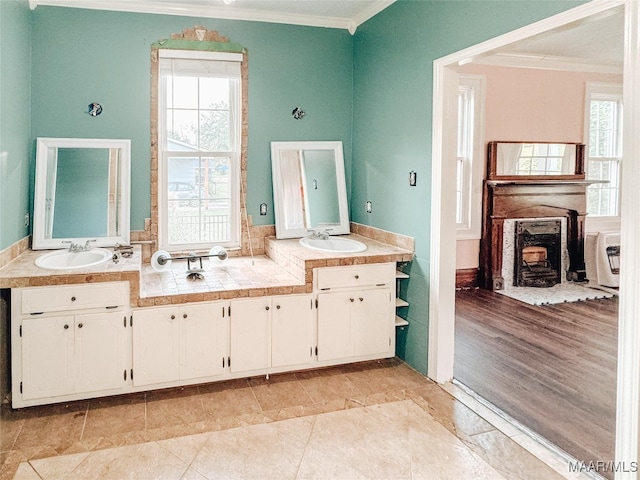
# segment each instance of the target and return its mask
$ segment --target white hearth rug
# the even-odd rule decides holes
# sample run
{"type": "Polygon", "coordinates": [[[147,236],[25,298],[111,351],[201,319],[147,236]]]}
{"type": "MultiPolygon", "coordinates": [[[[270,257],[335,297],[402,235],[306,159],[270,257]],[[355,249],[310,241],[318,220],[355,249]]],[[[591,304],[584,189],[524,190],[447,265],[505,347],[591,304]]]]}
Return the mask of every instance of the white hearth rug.
{"type": "Polygon", "coordinates": [[[613,297],[614,293],[571,282],[564,282],[551,287],[546,288],[530,287],[509,287],[503,290],[497,290],[496,292],[526,303],[533,305],[541,305],[583,301],[587,300],[613,297]]]}

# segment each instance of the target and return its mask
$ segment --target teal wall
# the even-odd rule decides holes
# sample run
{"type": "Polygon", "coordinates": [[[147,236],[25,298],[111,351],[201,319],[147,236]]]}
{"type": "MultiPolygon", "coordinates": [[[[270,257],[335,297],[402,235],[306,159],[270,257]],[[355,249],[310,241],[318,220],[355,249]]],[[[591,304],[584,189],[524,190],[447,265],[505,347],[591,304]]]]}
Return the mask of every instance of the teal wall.
{"type": "Polygon", "coordinates": [[[31,104],[31,32],[30,13],[27,1],[1,0],[0,5],[0,250],[8,247],[28,235],[30,229],[24,226],[24,215],[29,212],[30,193],[29,188],[29,176],[32,153],[30,108],[31,104]]]}
{"type": "Polygon", "coordinates": [[[99,11],[39,6],[32,13],[33,44],[32,95],[32,136],[107,138],[130,138],[132,147],[132,194],[131,229],[143,229],[145,218],[150,216],[150,44],[198,24],[217,31],[249,50],[249,74],[248,211],[256,225],[274,224],[271,177],[270,142],[293,140],[340,140],[344,142],[346,163],[351,163],[352,78],[352,37],[344,30],[172,16],[99,11]],[[103,105],[103,114],[92,118],[84,112],[91,101],[103,105]],[[303,120],[292,119],[291,112],[297,105],[307,113],[303,120]],[[259,216],[259,205],[264,202],[269,205],[268,216],[259,216]]]}
{"type": "MultiPolygon", "coordinates": [[[[420,372],[426,373],[427,369],[430,228],[432,95],[433,61],[447,55],[578,5],[572,1],[411,1],[399,0],[358,28],[354,38],[354,97],[352,189],[351,194],[351,218],[356,222],[411,236],[416,240],[416,254],[410,270],[410,280],[402,282],[403,296],[411,304],[406,312],[410,325],[398,332],[397,353],[420,372]],[[408,186],[409,173],[412,169],[417,172],[417,187],[408,186]],[[372,201],[372,214],[365,213],[365,201],[372,201]]],[[[451,262],[455,262],[455,244],[449,250],[451,262]]]]}
{"type": "MultiPolygon", "coordinates": [[[[352,220],[416,238],[416,257],[403,293],[411,304],[408,310],[410,326],[398,334],[398,353],[423,374],[427,371],[432,100],[432,63],[435,59],[578,5],[576,1],[460,1],[400,0],[358,28],[354,38],[343,30],[159,15],[107,12],[41,6],[29,13],[26,1],[0,0],[2,70],[0,142],[1,202],[0,250],[28,234],[22,224],[29,200],[29,161],[33,156],[33,142],[37,136],[125,138],[132,139],[132,193],[131,228],[140,230],[149,214],[150,111],[149,47],[153,42],[198,24],[218,31],[249,50],[249,79],[248,210],[256,224],[274,224],[272,207],[264,218],[257,214],[260,202],[273,206],[269,142],[291,140],[343,140],[352,220]],[[103,104],[104,113],[94,119],[83,112],[91,101],[103,104]],[[307,113],[303,120],[293,120],[291,110],[298,105],[307,113]],[[410,170],[418,171],[418,186],[408,187],[408,177],[410,170]],[[364,205],[370,199],[374,213],[365,214],[364,205]]],[[[452,245],[451,262],[456,261],[452,245]]]]}

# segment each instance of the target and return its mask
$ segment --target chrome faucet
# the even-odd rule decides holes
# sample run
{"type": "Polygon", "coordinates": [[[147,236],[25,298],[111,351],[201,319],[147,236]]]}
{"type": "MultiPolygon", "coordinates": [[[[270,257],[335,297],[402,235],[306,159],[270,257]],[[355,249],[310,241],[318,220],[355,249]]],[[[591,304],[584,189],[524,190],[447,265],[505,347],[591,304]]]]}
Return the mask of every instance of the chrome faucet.
{"type": "Polygon", "coordinates": [[[88,251],[92,249],[91,245],[89,243],[94,242],[98,241],[94,239],[92,240],[87,240],[84,246],[82,246],[78,243],[74,243],[73,241],[64,241],[61,243],[68,243],[70,244],[69,248],[69,252],[76,253],[84,251],[88,251]]]}
{"type": "Polygon", "coordinates": [[[329,237],[329,231],[332,229],[326,229],[322,231],[311,229],[310,230],[306,230],[311,233],[310,238],[312,239],[316,239],[327,240],[329,237]]]}

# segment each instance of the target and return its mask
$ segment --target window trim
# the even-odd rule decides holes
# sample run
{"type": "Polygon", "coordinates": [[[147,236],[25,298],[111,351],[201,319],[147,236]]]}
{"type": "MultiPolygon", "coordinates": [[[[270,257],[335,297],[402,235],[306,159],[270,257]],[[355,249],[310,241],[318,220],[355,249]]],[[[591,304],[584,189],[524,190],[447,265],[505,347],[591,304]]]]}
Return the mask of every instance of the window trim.
{"type": "Polygon", "coordinates": [[[466,205],[463,209],[463,214],[466,218],[465,222],[456,224],[456,240],[481,240],[482,204],[482,193],[485,164],[484,117],[486,98],[486,76],[465,74],[458,77],[458,89],[463,85],[473,90],[473,125],[471,155],[472,153],[471,167],[464,172],[463,184],[467,188],[466,199],[463,191],[463,200],[466,205]]]}
{"type": "MultiPolygon", "coordinates": [[[[241,255],[249,255],[251,251],[250,236],[246,206],[247,165],[248,111],[248,51],[239,45],[231,43],[215,31],[207,30],[205,36],[214,40],[197,41],[196,48],[191,40],[173,39],[154,43],[151,47],[151,147],[150,180],[151,211],[148,228],[150,241],[150,247],[145,249],[144,261],[149,261],[152,252],[159,248],[159,168],[160,148],[158,138],[159,104],[158,100],[159,88],[159,52],[164,49],[189,50],[200,52],[219,52],[242,54],[240,95],[241,101],[241,116],[239,138],[239,169],[237,214],[239,231],[237,248],[231,249],[241,255]]],[[[197,251],[196,247],[190,247],[189,251],[197,251]]]]}
{"type": "MultiPolygon", "coordinates": [[[[588,179],[588,167],[590,158],[589,154],[590,124],[590,119],[591,101],[594,96],[610,96],[618,100],[622,103],[623,97],[623,84],[596,82],[586,82],[585,86],[584,117],[583,121],[585,152],[585,174],[588,179]]],[[[619,162],[618,195],[618,215],[606,216],[587,215],[585,226],[587,231],[596,231],[615,230],[620,228],[620,217],[622,190],[622,184],[623,154],[619,162]]],[[[622,127],[618,132],[618,136],[622,137],[622,127]]],[[[619,145],[622,149],[622,138],[619,138],[619,145]]]]}
{"type": "MultiPolygon", "coordinates": [[[[158,238],[159,248],[171,252],[178,252],[186,250],[206,250],[217,244],[226,248],[239,248],[241,240],[241,221],[239,209],[240,197],[240,183],[241,143],[240,134],[242,117],[232,125],[235,146],[235,151],[219,152],[199,151],[187,152],[170,152],[162,147],[166,145],[167,119],[164,99],[166,85],[162,82],[163,77],[161,73],[159,77],[158,98],[158,212],[159,217],[158,232],[158,238]],[[230,190],[229,200],[230,204],[229,220],[230,236],[229,241],[176,244],[169,243],[169,211],[167,202],[168,182],[168,164],[169,158],[196,157],[200,160],[204,157],[229,157],[231,165],[229,174],[230,190]]],[[[159,50],[159,58],[172,59],[188,59],[209,61],[236,62],[241,63],[242,55],[236,53],[181,50],[159,50]]],[[[236,98],[238,109],[241,113],[242,78],[239,78],[238,88],[232,93],[236,98]]]]}

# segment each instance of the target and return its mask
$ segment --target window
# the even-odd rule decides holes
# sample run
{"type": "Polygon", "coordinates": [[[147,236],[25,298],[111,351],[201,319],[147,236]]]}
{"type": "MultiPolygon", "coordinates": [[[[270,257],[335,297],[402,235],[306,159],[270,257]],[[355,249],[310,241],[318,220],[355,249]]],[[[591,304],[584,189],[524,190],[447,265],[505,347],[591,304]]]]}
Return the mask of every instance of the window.
{"type": "Polygon", "coordinates": [[[240,242],[240,162],[242,113],[241,86],[241,68],[242,54],[179,50],[159,50],[158,127],[159,156],[158,163],[159,242],[161,248],[171,251],[189,249],[207,248],[214,244],[230,247],[238,246],[240,242]]]}
{"type": "Polygon", "coordinates": [[[484,98],[484,78],[477,76],[460,76],[458,90],[458,118],[457,141],[456,215],[457,239],[480,239],[481,207],[481,196],[484,160],[482,127],[484,98]]]}
{"type": "Polygon", "coordinates": [[[589,216],[606,217],[618,217],[620,210],[620,183],[622,151],[622,89],[620,85],[602,84],[587,84],[586,96],[585,121],[586,156],[585,161],[587,179],[607,182],[590,185],[587,192],[587,209],[589,216]]]}

